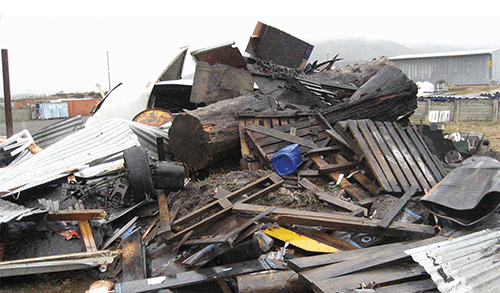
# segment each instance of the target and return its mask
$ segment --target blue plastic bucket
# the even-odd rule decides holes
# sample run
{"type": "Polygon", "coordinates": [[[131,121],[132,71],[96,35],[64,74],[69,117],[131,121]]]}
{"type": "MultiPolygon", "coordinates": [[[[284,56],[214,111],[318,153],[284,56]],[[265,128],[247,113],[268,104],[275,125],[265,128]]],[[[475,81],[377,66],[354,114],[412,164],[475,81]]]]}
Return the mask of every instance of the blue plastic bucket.
{"type": "Polygon", "coordinates": [[[276,173],[281,176],[286,176],[291,174],[295,172],[297,168],[302,162],[302,158],[300,153],[299,144],[291,144],[279,150],[272,158],[271,163],[276,173]]]}

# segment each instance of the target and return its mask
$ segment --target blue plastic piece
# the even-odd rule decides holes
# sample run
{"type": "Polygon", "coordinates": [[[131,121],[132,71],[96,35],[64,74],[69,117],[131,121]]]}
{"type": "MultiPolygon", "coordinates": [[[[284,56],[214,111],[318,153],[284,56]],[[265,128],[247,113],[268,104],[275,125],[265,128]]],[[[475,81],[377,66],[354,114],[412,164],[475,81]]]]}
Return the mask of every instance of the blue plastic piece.
{"type": "Polygon", "coordinates": [[[302,162],[302,157],[300,153],[299,144],[291,144],[279,150],[272,158],[271,163],[276,173],[281,176],[286,176],[291,174],[295,172],[297,168],[302,162]]]}

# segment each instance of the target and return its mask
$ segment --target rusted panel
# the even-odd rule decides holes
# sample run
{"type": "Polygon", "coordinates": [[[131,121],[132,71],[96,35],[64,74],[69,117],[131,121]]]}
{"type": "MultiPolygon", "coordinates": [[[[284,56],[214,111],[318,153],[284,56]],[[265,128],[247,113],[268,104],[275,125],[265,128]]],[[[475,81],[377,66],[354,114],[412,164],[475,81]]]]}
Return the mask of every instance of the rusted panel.
{"type": "Polygon", "coordinates": [[[246,68],[246,63],[238,48],[234,46],[234,42],[224,44],[217,46],[196,50],[191,52],[191,54],[196,61],[201,61],[206,62],[210,65],[213,65],[217,63],[226,65],[238,68],[246,68]]]}

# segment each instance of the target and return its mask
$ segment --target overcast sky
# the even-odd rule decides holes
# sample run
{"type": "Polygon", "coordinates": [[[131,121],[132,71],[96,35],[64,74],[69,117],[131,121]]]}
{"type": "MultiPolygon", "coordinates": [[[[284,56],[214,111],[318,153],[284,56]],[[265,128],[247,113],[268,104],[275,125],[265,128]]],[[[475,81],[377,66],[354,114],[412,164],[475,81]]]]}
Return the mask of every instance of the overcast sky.
{"type": "MultiPolygon", "coordinates": [[[[97,91],[96,83],[100,84],[104,90],[108,89],[107,55],[109,60],[112,87],[120,82],[136,82],[145,84],[156,77],[184,45],[194,50],[234,41],[241,51],[245,50],[249,38],[258,21],[274,27],[313,44],[319,40],[352,37],[390,40],[407,46],[423,43],[439,43],[453,45],[482,47],[486,49],[499,47],[498,18],[497,2],[491,1],[359,1],[263,1],[259,0],[245,1],[118,1],[112,0],[88,1],[40,1],[4,0],[0,5],[0,47],[8,50],[11,94],[97,91]]],[[[194,63],[188,57],[185,74],[194,70],[194,63]]]]}

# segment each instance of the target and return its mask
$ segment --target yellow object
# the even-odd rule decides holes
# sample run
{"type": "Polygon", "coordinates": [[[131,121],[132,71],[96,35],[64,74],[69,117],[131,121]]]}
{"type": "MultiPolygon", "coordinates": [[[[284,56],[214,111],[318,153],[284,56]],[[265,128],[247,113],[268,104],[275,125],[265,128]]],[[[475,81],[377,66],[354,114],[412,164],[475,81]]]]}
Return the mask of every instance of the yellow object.
{"type": "Polygon", "coordinates": [[[308,237],[299,234],[293,231],[283,228],[279,226],[272,226],[262,231],[270,236],[285,242],[289,241],[288,242],[292,245],[307,251],[314,252],[318,252],[331,253],[338,252],[338,249],[329,245],[322,243],[308,237]]]}

